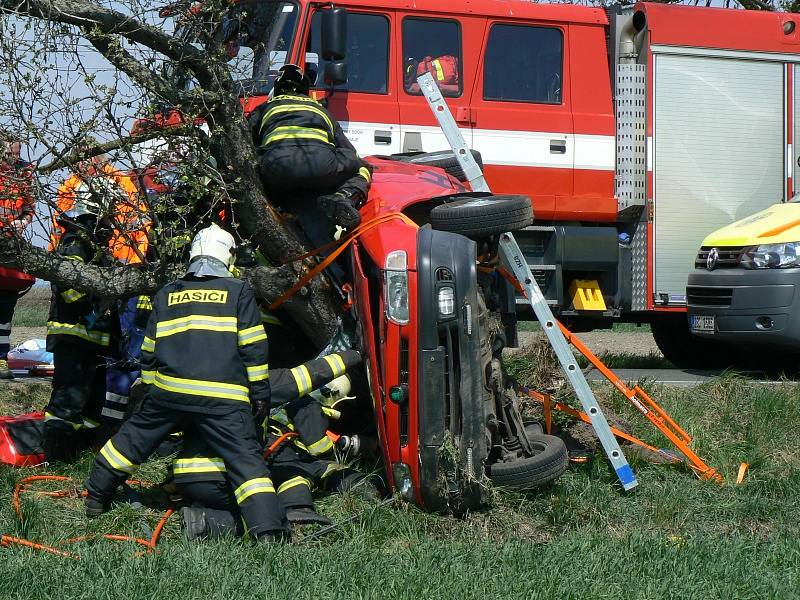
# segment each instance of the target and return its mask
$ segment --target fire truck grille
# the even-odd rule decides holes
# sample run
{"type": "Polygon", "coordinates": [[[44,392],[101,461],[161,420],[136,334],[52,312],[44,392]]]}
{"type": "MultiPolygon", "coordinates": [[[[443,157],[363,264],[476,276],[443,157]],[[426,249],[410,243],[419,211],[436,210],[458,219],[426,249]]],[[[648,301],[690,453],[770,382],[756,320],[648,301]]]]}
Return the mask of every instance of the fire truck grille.
{"type": "MultiPolygon", "coordinates": [[[[718,257],[714,267],[715,269],[726,268],[734,268],[739,266],[739,262],[745,247],[715,247],[718,253],[718,257]]],[[[702,247],[699,252],[695,261],[695,268],[708,269],[708,258],[713,247],[702,247]]]]}
{"type": "Polygon", "coordinates": [[[687,301],[688,305],[703,306],[728,307],[732,302],[733,288],[707,287],[697,287],[691,286],[687,288],[687,301]]]}

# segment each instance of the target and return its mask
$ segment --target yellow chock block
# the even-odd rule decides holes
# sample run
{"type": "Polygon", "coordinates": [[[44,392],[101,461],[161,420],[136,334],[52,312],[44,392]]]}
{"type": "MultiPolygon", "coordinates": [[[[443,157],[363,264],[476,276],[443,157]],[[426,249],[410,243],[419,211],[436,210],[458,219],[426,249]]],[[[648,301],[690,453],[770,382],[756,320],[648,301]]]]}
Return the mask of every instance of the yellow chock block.
{"type": "Polygon", "coordinates": [[[577,279],[572,281],[569,287],[569,292],[572,298],[574,308],[577,310],[598,311],[605,311],[607,308],[597,280],[579,280],[577,279]]]}

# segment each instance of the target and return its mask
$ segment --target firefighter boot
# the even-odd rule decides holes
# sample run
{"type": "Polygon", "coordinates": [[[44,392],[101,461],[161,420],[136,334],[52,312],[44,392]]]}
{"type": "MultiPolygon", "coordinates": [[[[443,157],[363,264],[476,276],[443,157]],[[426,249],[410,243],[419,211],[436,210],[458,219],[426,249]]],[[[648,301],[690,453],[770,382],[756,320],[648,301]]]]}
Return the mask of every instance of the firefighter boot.
{"type": "Polygon", "coordinates": [[[84,447],[82,436],[68,424],[54,424],[46,423],[44,429],[42,444],[45,461],[49,463],[61,462],[62,463],[71,463],[75,461],[80,451],[84,447]]]}
{"type": "Polygon", "coordinates": [[[320,524],[318,525],[328,526],[333,523],[326,517],[317,513],[316,511],[309,507],[291,507],[286,509],[286,516],[288,521],[293,525],[320,524]]]}
{"type": "Polygon", "coordinates": [[[188,540],[212,540],[232,535],[239,537],[243,535],[243,527],[240,520],[230,511],[212,509],[201,507],[183,507],[181,511],[184,534],[188,540]]]}
{"type": "Polygon", "coordinates": [[[358,198],[354,197],[354,193],[347,191],[340,191],[336,193],[319,197],[317,201],[318,207],[335,223],[346,230],[351,231],[357,227],[361,221],[361,217],[360,213],[356,208],[358,198]]]}
{"type": "Polygon", "coordinates": [[[100,501],[87,495],[85,502],[85,513],[88,518],[94,518],[110,510],[107,504],[100,501]]]}
{"type": "Polygon", "coordinates": [[[0,379],[10,380],[15,378],[8,365],[7,360],[3,359],[0,362],[0,379]]]}

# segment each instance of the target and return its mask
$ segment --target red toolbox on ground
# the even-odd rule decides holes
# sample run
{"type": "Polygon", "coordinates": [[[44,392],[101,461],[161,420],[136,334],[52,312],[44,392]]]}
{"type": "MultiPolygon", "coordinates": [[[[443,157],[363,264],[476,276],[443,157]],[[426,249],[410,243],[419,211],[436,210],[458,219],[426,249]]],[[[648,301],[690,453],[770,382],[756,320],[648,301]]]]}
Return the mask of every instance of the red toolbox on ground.
{"type": "Polygon", "coordinates": [[[11,417],[0,417],[0,463],[19,467],[36,465],[44,461],[42,441],[44,418],[42,413],[38,412],[11,417]]]}

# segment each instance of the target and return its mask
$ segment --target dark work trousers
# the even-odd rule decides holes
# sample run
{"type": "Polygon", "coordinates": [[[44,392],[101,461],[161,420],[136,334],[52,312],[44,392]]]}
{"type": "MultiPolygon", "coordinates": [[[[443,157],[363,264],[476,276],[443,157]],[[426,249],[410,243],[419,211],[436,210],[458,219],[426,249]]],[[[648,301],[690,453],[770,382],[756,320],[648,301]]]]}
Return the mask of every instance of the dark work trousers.
{"type": "Polygon", "coordinates": [[[318,195],[332,194],[344,187],[353,187],[362,190],[366,198],[366,181],[357,174],[363,163],[355,151],[347,148],[337,148],[331,145],[313,141],[299,142],[290,142],[286,141],[272,144],[261,153],[259,161],[261,178],[269,194],[275,198],[287,193],[312,192],[318,195]]]}
{"type": "Polygon", "coordinates": [[[10,344],[11,324],[19,295],[18,291],[8,291],[2,290],[0,293],[0,360],[5,360],[10,349],[10,344]]]}
{"type": "Polygon", "coordinates": [[[92,445],[96,440],[101,412],[105,398],[105,358],[108,348],[93,345],[72,336],[60,335],[56,341],[51,343],[54,360],[54,371],[50,401],[45,409],[44,438],[45,459],[49,461],[70,462],[77,457],[78,452],[92,445]]]}
{"type": "Polygon", "coordinates": [[[145,331],[137,322],[137,303],[140,297],[136,296],[131,298],[119,308],[120,335],[120,356],[116,358],[109,358],[106,371],[106,384],[105,403],[101,414],[103,421],[111,427],[119,425],[125,418],[129,400],[130,389],[140,374],[141,349],[145,331]]]}
{"type": "Polygon", "coordinates": [[[255,537],[268,532],[288,530],[285,511],[280,504],[261,451],[249,405],[236,407],[223,414],[213,414],[166,407],[146,399],[139,410],[124,422],[118,433],[109,440],[96,457],[86,486],[91,498],[104,503],[110,501],[117,488],[159,445],[171,432],[191,427],[203,438],[215,455],[223,459],[236,502],[251,535],[255,537]]]}

